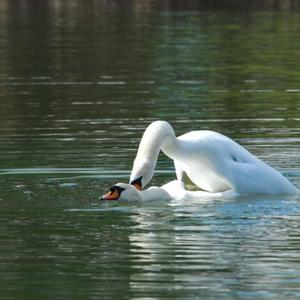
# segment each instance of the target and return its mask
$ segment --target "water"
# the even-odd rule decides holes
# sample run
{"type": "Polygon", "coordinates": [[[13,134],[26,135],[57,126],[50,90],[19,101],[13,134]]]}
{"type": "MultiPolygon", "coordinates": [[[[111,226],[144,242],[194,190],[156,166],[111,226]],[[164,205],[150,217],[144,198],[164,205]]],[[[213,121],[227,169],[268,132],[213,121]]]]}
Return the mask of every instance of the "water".
{"type": "MultiPolygon", "coordinates": [[[[224,1],[222,9],[195,2],[181,5],[167,2],[163,5],[154,1],[131,2],[126,5],[116,2],[2,1],[0,5],[0,134],[0,285],[1,299],[164,299],[300,299],[300,198],[293,196],[252,196],[223,201],[199,202],[166,202],[158,200],[153,203],[100,203],[97,198],[111,185],[118,181],[127,181],[142,132],[151,121],[161,119],[170,121],[178,135],[194,129],[209,129],[219,131],[233,138],[286,175],[296,186],[300,187],[299,131],[300,111],[300,14],[297,6],[290,10],[288,1],[272,10],[267,2],[261,1],[258,6],[234,9],[224,1]]],[[[174,170],[171,162],[161,154],[152,184],[160,185],[174,178],[174,170]]]]}

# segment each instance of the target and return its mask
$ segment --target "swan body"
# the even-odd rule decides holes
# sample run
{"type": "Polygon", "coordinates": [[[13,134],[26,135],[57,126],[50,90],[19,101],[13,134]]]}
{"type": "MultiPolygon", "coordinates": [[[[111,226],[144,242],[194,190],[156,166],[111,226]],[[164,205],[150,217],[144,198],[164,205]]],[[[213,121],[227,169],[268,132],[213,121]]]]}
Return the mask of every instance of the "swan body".
{"type": "Polygon", "coordinates": [[[185,189],[183,182],[176,180],[174,180],[160,187],[153,186],[147,189],[143,190],[139,190],[131,184],[122,183],[118,183],[112,187],[108,193],[100,197],[100,200],[109,200],[132,201],[144,201],[165,200],[169,200],[173,199],[178,200],[202,200],[206,199],[219,198],[231,198],[237,195],[231,191],[216,193],[211,193],[203,191],[189,191],[185,189]],[[115,195],[112,198],[111,195],[115,195]]]}
{"type": "Polygon", "coordinates": [[[174,161],[175,168],[178,181],[182,183],[184,175],[187,175],[194,185],[199,189],[205,192],[214,193],[233,192],[241,195],[246,194],[264,194],[297,193],[297,188],[291,183],[284,176],[231,139],[219,133],[205,130],[201,131],[192,131],[178,137],[176,137],[173,129],[170,124],[164,121],[156,121],[149,125],[145,131],[140,143],[139,148],[133,166],[130,178],[130,183],[134,182],[139,178],[141,182],[141,187],[144,187],[152,178],[159,153],[161,150],[174,161]]]}

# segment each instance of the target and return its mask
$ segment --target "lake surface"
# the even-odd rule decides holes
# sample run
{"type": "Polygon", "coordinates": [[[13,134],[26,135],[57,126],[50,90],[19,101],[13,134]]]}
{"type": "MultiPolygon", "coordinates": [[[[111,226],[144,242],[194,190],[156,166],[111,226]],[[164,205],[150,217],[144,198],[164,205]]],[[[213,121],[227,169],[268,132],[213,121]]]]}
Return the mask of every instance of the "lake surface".
{"type": "MultiPolygon", "coordinates": [[[[112,185],[120,181],[127,182],[141,135],[150,122],[160,119],[169,121],[178,135],[197,128],[215,130],[231,137],[284,174],[300,188],[300,15],[298,7],[290,10],[289,2],[272,10],[264,0],[259,7],[235,8],[223,0],[222,10],[191,1],[190,5],[180,6],[179,2],[130,1],[127,6],[117,1],[58,1],[1,1],[0,10],[0,287],[1,299],[261,299],[300,299],[300,198],[296,196],[263,196],[241,197],[233,200],[169,202],[158,200],[152,203],[100,203],[97,198],[112,185]]],[[[160,185],[175,178],[172,162],[161,154],[152,184],[160,185]]]]}

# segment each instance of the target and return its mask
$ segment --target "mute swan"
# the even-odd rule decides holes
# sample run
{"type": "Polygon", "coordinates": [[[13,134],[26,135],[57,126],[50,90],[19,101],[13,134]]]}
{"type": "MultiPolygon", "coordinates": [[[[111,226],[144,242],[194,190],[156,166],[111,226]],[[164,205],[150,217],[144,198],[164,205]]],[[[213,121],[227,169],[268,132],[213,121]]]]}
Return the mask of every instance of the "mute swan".
{"type": "Polygon", "coordinates": [[[109,192],[104,195],[100,197],[100,200],[106,200],[110,201],[117,200],[123,200],[128,201],[126,200],[138,201],[142,200],[143,201],[159,199],[169,200],[171,197],[167,191],[166,191],[162,188],[158,187],[154,187],[154,186],[142,191],[138,190],[135,186],[129,184],[123,183],[117,183],[117,184],[110,188],[109,192]]]}
{"type": "Polygon", "coordinates": [[[166,184],[161,187],[157,187],[153,186],[145,190],[139,190],[134,186],[130,184],[122,183],[118,183],[109,189],[108,193],[100,197],[100,200],[115,201],[113,200],[130,201],[137,201],[162,200],[169,200],[173,199],[180,200],[205,199],[218,198],[222,197],[223,198],[234,197],[235,193],[231,192],[215,193],[211,193],[203,191],[189,191],[185,189],[183,183],[176,180],[174,180],[166,184]]]}
{"type": "Polygon", "coordinates": [[[230,191],[241,195],[246,194],[263,194],[296,193],[298,192],[297,188],[290,183],[284,176],[261,160],[256,157],[230,138],[216,132],[204,130],[202,131],[192,131],[178,137],[176,137],[173,129],[168,122],[162,121],[156,121],[149,125],[143,134],[133,166],[130,178],[130,183],[141,189],[151,180],[160,150],[161,150],[169,157],[174,160],[175,169],[178,181],[182,182],[185,173],[195,186],[206,192],[215,193],[230,191]]]}

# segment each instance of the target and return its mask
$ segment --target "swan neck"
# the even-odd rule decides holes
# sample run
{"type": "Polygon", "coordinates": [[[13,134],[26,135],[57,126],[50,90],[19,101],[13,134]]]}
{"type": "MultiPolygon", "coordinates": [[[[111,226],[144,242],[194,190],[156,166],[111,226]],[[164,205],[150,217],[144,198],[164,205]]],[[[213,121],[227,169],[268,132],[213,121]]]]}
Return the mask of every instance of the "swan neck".
{"type": "Polygon", "coordinates": [[[145,180],[144,185],[151,180],[158,157],[160,150],[162,150],[167,156],[172,157],[172,152],[176,146],[176,137],[173,129],[170,124],[164,121],[156,121],[149,125],[145,131],[141,140],[136,157],[134,162],[133,169],[131,175],[131,180],[143,175],[143,180],[145,180]]]}
{"type": "Polygon", "coordinates": [[[176,137],[174,131],[170,125],[166,122],[154,122],[147,128],[142,138],[137,155],[137,158],[146,159],[153,161],[154,165],[155,165],[160,149],[165,152],[169,152],[171,148],[173,148],[176,141],[176,137]]]}
{"type": "Polygon", "coordinates": [[[162,143],[160,148],[168,157],[173,158],[176,151],[178,147],[178,142],[174,133],[174,130],[171,135],[171,133],[165,136],[165,137],[162,143]]]}

